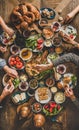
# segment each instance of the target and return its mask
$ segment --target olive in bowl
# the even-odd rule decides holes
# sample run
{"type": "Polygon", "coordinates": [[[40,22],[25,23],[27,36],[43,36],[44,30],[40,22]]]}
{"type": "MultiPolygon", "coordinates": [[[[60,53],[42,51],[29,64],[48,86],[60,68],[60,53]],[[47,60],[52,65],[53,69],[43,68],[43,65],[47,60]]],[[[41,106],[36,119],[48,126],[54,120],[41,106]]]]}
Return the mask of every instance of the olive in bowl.
{"type": "Polygon", "coordinates": [[[60,47],[58,46],[62,45],[62,41],[60,37],[54,37],[52,43],[55,47],[60,47]]]}
{"type": "Polygon", "coordinates": [[[23,81],[25,82],[20,82],[19,87],[20,90],[23,91],[27,91],[29,87],[28,82],[23,81]]]}
{"type": "Polygon", "coordinates": [[[35,89],[38,87],[38,81],[35,79],[31,79],[29,83],[29,87],[34,90],[35,89]]]}

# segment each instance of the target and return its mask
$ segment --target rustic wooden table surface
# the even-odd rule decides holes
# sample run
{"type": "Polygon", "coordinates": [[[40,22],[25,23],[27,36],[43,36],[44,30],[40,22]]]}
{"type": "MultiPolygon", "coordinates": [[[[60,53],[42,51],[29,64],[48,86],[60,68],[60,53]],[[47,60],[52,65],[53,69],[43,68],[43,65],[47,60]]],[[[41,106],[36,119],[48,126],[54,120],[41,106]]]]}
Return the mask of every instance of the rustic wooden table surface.
{"type": "MultiPolygon", "coordinates": [[[[41,128],[35,128],[32,121],[26,121],[24,125],[22,121],[19,121],[17,116],[16,111],[17,106],[13,104],[9,96],[2,102],[3,108],[4,109],[0,109],[0,130],[41,130],[41,128]]],[[[48,118],[46,120],[44,127],[45,130],[75,130],[79,130],[79,115],[78,117],[79,112],[72,102],[71,103],[70,99],[67,99],[64,105],[64,109],[60,115],[59,113],[59,118],[61,119],[61,123],[53,122],[48,118]]],[[[55,10],[57,12],[61,9],[62,11],[61,16],[65,17],[67,13],[68,13],[73,9],[79,4],[79,0],[62,0],[62,1],[55,10]]],[[[5,13],[4,14],[3,16],[3,7],[4,9],[4,13],[7,9],[8,11],[8,15],[10,14],[9,10],[12,6],[12,8],[19,3],[15,0],[16,1],[10,0],[4,0],[0,1],[0,8],[1,12],[0,13],[4,18],[8,22],[7,17],[5,13]],[[5,8],[3,2],[5,2],[5,8]],[[8,5],[9,3],[9,8],[7,7],[8,5]]],[[[68,72],[71,72],[77,75],[78,79],[78,85],[79,83],[79,76],[78,72],[79,72],[77,67],[70,63],[71,64],[67,64],[68,68],[67,67],[68,72]]],[[[74,19],[72,23],[70,24],[77,28],[78,34],[76,40],[77,41],[79,42],[79,38],[78,40],[79,34],[79,13],[74,19]]],[[[0,93],[2,92],[3,88],[2,82],[2,78],[4,74],[4,72],[2,71],[0,71],[0,93]]],[[[79,87],[77,86],[74,91],[76,96],[79,97],[79,87]]],[[[76,49],[71,49],[72,52],[79,54],[79,51],[76,49]]],[[[2,56],[8,60],[9,52],[5,55],[2,56]]],[[[42,0],[42,4],[41,7],[44,7],[44,2],[46,1],[42,0]]],[[[58,13],[55,20],[57,20],[59,16],[58,13]]],[[[50,4],[49,7],[51,7],[50,4]]]]}

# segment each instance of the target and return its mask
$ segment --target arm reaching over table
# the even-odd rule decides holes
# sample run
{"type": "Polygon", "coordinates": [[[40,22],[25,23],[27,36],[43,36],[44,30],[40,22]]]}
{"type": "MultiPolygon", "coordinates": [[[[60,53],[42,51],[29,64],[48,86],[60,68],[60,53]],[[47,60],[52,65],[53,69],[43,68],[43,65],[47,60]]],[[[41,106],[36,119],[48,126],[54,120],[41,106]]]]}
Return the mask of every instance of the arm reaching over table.
{"type": "Polygon", "coordinates": [[[68,87],[66,88],[65,89],[65,95],[71,99],[78,109],[79,109],[79,102],[77,98],[76,98],[72,89],[68,87]]]}
{"type": "Polygon", "coordinates": [[[4,88],[0,97],[0,101],[1,103],[4,98],[12,93],[14,89],[14,86],[11,81],[10,84],[6,84],[8,85],[4,88]]]}
{"type": "Polygon", "coordinates": [[[65,34],[61,31],[60,30],[59,35],[64,39],[65,39],[66,42],[73,45],[75,47],[79,49],[79,43],[70,38],[69,36],[65,34]]]}
{"type": "Polygon", "coordinates": [[[71,22],[74,17],[79,11],[79,5],[69,13],[67,15],[64,20],[64,22],[65,24],[71,22]]]}
{"type": "Polygon", "coordinates": [[[8,33],[9,36],[13,36],[14,32],[15,31],[11,28],[7,26],[7,25],[4,21],[2,17],[0,15],[0,24],[3,29],[6,33],[8,33]]]}
{"type": "Polygon", "coordinates": [[[12,69],[9,67],[7,65],[5,60],[0,58],[0,69],[4,69],[4,71],[8,73],[10,76],[16,78],[14,77],[18,77],[18,74],[16,70],[12,69]]]}
{"type": "Polygon", "coordinates": [[[34,67],[40,72],[51,69],[55,66],[59,65],[60,64],[66,63],[67,62],[71,62],[78,66],[79,66],[79,56],[75,55],[77,54],[71,53],[67,53],[69,54],[64,54],[63,56],[59,57],[52,61],[52,63],[46,64],[39,64],[41,65],[38,64],[34,67]]]}

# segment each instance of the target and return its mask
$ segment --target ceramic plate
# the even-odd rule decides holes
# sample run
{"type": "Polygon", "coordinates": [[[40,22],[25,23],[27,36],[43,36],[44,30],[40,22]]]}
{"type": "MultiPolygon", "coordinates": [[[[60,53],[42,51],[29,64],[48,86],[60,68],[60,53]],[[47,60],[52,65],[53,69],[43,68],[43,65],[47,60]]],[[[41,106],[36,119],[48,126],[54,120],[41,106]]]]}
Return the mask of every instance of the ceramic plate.
{"type": "Polygon", "coordinates": [[[51,99],[52,95],[50,90],[46,87],[42,87],[38,88],[35,92],[35,99],[42,104],[48,103],[51,99]]]}
{"type": "Polygon", "coordinates": [[[65,103],[65,98],[66,100],[64,93],[62,92],[57,92],[54,97],[55,102],[59,104],[63,103],[64,101],[65,103]]]}
{"type": "Polygon", "coordinates": [[[54,19],[56,14],[54,10],[50,8],[41,8],[40,11],[41,16],[43,17],[51,20],[52,19],[54,19]]]}
{"type": "MultiPolygon", "coordinates": [[[[69,25],[67,26],[62,26],[60,30],[61,31],[67,35],[73,40],[76,38],[77,32],[77,31],[73,26],[69,25]]],[[[65,40],[65,39],[64,38],[64,40],[65,40]]]]}
{"type": "Polygon", "coordinates": [[[14,92],[12,95],[12,100],[14,104],[18,105],[24,103],[29,100],[29,95],[28,97],[27,93],[19,91],[18,92],[14,92]]]}
{"type": "Polygon", "coordinates": [[[67,74],[64,74],[61,80],[62,83],[64,84],[68,84],[70,88],[71,86],[72,89],[76,87],[77,83],[77,78],[74,74],[70,73],[65,73],[67,74]]]}
{"type": "Polygon", "coordinates": [[[1,36],[0,34],[0,38],[3,44],[5,45],[9,45],[13,44],[14,41],[16,37],[15,33],[11,38],[6,32],[3,32],[1,36]]]}

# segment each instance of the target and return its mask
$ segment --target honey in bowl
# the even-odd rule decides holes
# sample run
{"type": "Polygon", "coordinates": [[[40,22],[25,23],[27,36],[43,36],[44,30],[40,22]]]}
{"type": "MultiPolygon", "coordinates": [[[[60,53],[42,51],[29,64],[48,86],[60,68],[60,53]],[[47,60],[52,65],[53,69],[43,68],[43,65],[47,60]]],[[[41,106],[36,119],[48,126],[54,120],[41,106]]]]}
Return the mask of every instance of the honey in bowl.
{"type": "Polygon", "coordinates": [[[32,53],[31,49],[24,48],[23,50],[22,48],[20,55],[23,60],[28,60],[32,57],[32,53]]]}

